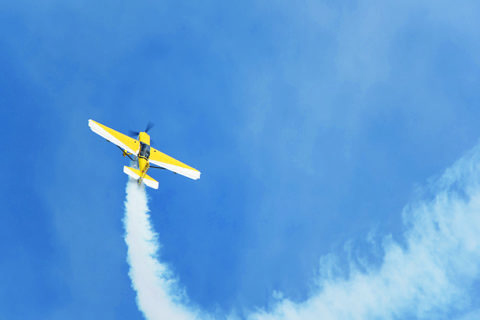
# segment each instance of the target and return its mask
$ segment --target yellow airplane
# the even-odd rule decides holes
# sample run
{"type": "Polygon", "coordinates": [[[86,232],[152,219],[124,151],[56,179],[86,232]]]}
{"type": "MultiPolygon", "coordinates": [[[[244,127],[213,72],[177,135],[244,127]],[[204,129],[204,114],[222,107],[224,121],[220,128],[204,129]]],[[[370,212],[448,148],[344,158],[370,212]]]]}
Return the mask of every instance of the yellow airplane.
{"type": "Polygon", "coordinates": [[[139,185],[142,182],[151,188],[158,189],[158,182],[146,174],[149,168],[157,168],[169,170],[195,180],[199,179],[201,173],[197,170],[159,151],[150,146],[150,137],[147,131],[151,128],[150,124],[144,132],[137,133],[139,138],[135,139],[116,131],[91,119],[87,122],[91,130],[119,147],[123,152],[123,156],[127,156],[134,161],[136,160],[130,156],[135,155],[139,170],[131,167],[124,166],[124,173],[137,180],[139,185]]]}

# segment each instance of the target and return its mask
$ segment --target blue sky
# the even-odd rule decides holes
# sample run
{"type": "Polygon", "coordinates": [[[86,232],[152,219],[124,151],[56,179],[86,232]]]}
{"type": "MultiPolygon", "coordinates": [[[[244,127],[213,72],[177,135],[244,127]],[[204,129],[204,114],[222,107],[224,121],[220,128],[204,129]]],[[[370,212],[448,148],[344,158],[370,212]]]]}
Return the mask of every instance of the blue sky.
{"type": "MultiPolygon", "coordinates": [[[[197,3],[179,2],[53,1],[18,1],[0,4],[0,112],[2,116],[4,141],[2,204],[0,231],[0,317],[11,319],[142,319],[129,279],[123,223],[126,177],[122,172],[124,161],[119,150],[92,133],[86,124],[89,117],[121,131],[142,129],[151,120],[157,125],[150,131],[155,147],[203,171],[201,180],[193,181],[161,171],[151,173],[161,183],[158,191],[148,190],[152,220],[161,244],[161,260],[167,263],[190,298],[191,303],[221,318],[233,311],[243,315],[259,308],[270,310],[274,307],[274,291],[297,303],[310,297],[324,257],[336,256],[339,273],[347,277],[352,262],[358,259],[379,267],[385,255],[379,244],[387,237],[404,244],[408,227],[402,221],[402,209],[408,204],[428,197],[431,182],[478,143],[480,108],[480,5],[473,1],[412,1],[396,2],[354,1],[251,2],[231,3],[212,1],[197,3]]],[[[474,303],[457,312],[460,316],[474,310],[474,303]]],[[[419,314],[406,312],[400,318],[417,318],[419,314]]],[[[439,317],[450,317],[452,310],[443,310],[439,317]]],[[[469,294],[478,300],[479,292],[473,289],[469,294]]]]}

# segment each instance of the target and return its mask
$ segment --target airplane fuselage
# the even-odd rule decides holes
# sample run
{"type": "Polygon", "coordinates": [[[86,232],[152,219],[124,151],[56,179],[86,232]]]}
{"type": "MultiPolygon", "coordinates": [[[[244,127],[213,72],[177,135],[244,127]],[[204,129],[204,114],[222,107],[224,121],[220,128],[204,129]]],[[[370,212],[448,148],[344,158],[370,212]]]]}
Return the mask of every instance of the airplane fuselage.
{"type": "Polygon", "coordinates": [[[150,136],[145,132],[140,132],[138,138],[140,142],[140,150],[137,157],[138,165],[138,167],[141,172],[141,177],[138,181],[139,185],[141,183],[147,172],[150,166],[148,159],[149,159],[150,155],[150,136]]]}

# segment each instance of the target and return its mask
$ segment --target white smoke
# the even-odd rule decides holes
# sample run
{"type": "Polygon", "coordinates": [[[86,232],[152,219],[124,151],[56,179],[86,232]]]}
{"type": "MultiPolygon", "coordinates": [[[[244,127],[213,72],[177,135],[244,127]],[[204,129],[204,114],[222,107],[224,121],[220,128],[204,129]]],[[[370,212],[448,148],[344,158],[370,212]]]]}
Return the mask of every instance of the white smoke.
{"type": "MultiPolygon", "coordinates": [[[[432,187],[434,195],[429,201],[408,206],[404,213],[406,230],[400,243],[388,237],[383,242],[383,261],[378,265],[359,268],[353,264],[347,277],[335,276],[333,270],[342,267],[335,264],[335,259],[323,259],[329,263],[322,264],[321,276],[313,280],[317,285],[310,298],[301,303],[295,303],[277,293],[280,300],[272,310],[258,310],[246,317],[251,320],[296,319],[300,320],[319,319],[395,319],[409,317],[424,319],[450,319],[455,316],[471,319],[471,315],[477,315],[480,311],[472,310],[473,302],[469,297],[473,284],[480,276],[480,150],[478,147],[454,165],[432,187]]],[[[157,260],[158,245],[149,220],[146,194],[144,188],[131,181],[127,184],[126,216],[125,221],[131,279],[137,294],[138,305],[148,319],[184,319],[207,318],[196,311],[191,311],[181,303],[184,297],[174,289],[175,283],[166,267],[157,260]]]]}
{"type": "Polygon", "coordinates": [[[128,262],[130,266],[129,275],[137,295],[137,304],[147,319],[152,320],[178,319],[183,320],[196,318],[196,312],[189,309],[182,304],[186,299],[182,291],[178,289],[177,284],[167,266],[159,262],[158,258],[159,246],[156,234],[153,230],[150,220],[146,191],[144,185],[138,185],[135,180],[129,179],[126,190],[125,215],[124,221],[126,232],[125,239],[128,249],[128,262]]]}

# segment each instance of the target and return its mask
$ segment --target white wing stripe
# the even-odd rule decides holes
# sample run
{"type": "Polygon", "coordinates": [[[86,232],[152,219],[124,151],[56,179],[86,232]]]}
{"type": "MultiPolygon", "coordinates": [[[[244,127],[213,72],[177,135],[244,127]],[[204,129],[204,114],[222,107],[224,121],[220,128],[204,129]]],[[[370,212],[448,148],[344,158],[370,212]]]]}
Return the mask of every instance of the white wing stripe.
{"type": "Polygon", "coordinates": [[[149,159],[149,161],[153,164],[164,168],[169,170],[187,177],[196,180],[200,178],[200,172],[195,170],[184,168],[170,164],[157,161],[156,161],[149,159]]]}
{"type": "Polygon", "coordinates": [[[94,132],[111,142],[133,154],[137,155],[137,151],[135,151],[130,148],[112,135],[107,131],[94,122],[90,120],[89,121],[89,126],[93,132],[94,132]]]}

